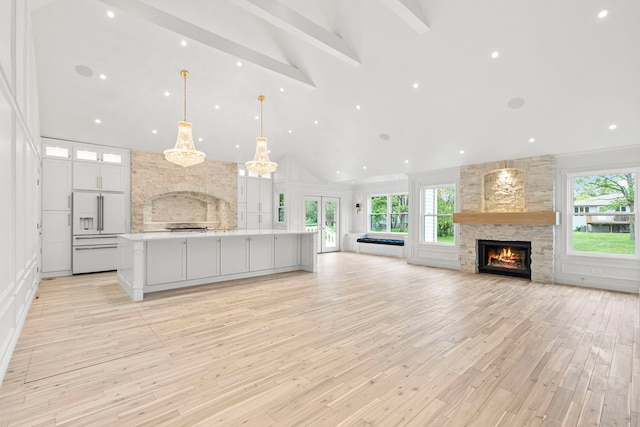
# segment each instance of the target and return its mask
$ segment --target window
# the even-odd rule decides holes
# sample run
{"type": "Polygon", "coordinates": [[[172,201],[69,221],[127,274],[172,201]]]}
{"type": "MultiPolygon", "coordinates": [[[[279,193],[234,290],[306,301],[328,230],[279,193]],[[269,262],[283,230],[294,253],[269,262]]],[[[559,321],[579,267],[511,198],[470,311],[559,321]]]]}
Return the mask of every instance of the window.
{"type": "Polygon", "coordinates": [[[390,194],[388,195],[378,195],[370,197],[370,201],[369,206],[370,210],[369,221],[369,231],[374,232],[408,233],[408,194],[390,194]]]}
{"type": "Polygon", "coordinates": [[[59,157],[68,158],[69,156],[69,149],[65,147],[60,147],[47,145],[45,148],[45,155],[51,157],[59,157]]]}
{"type": "Polygon", "coordinates": [[[635,227],[636,221],[636,186],[637,170],[627,170],[601,173],[585,174],[575,174],[570,176],[570,186],[569,203],[573,208],[572,223],[568,230],[569,236],[568,252],[575,254],[586,253],[592,254],[602,254],[620,256],[637,255],[637,247],[635,227]]]}
{"type": "Polygon", "coordinates": [[[455,235],[454,231],[453,214],[455,210],[455,185],[449,186],[423,188],[423,237],[422,241],[425,243],[436,243],[453,244],[455,235]]]}
{"type": "Polygon", "coordinates": [[[276,222],[285,222],[285,197],[284,193],[278,193],[277,196],[277,213],[276,222]]]}

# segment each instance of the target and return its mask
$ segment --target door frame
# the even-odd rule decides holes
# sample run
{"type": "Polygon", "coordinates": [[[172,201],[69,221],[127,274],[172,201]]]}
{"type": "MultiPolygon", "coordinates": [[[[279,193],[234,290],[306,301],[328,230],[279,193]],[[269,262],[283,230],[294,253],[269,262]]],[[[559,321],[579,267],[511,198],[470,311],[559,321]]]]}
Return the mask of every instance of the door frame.
{"type": "Polygon", "coordinates": [[[307,201],[314,201],[318,203],[318,227],[317,231],[318,235],[317,253],[324,253],[340,251],[340,197],[330,196],[321,196],[305,195],[303,198],[303,218],[306,218],[306,205],[307,201]],[[335,246],[327,246],[327,242],[326,238],[327,234],[327,230],[325,222],[326,210],[326,202],[336,202],[335,223],[336,223],[335,238],[335,246]]]}

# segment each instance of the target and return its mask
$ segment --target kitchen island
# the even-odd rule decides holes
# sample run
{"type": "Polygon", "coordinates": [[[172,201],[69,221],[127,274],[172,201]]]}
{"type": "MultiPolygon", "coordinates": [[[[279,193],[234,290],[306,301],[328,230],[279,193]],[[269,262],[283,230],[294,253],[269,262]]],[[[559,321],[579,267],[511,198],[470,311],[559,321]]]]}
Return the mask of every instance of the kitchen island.
{"type": "Polygon", "coordinates": [[[268,230],[234,230],[236,231],[170,232],[128,234],[118,235],[118,282],[133,301],[142,301],[144,294],[178,288],[299,270],[316,272],[317,250],[317,232],[268,230]]]}

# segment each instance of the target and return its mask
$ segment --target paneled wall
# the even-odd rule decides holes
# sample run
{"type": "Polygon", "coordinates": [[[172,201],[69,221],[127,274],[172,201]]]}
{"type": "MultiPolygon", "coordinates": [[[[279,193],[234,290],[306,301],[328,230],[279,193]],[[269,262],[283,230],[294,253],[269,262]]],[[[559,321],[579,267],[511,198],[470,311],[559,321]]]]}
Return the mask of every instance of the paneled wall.
{"type": "Polygon", "coordinates": [[[40,178],[41,162],[36,73],[28,4],[27,0],[2,0],[0,4],[0,199],[4,203],[0,213],[0,233],[2,240],[0,247],[0,381],[3,377],[40,280],[39,266],[40,178]]]}

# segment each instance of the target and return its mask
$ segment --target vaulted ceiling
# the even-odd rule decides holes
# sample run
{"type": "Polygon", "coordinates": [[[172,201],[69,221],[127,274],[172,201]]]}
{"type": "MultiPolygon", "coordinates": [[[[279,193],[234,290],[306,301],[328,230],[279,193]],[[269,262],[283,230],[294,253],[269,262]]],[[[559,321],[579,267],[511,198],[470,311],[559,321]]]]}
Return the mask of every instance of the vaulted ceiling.
{"type": "Polygon", "coordinates": [[[32,0],[32,16],[39,85],[42,136],[160,152],[174,145],[183,111],[183,83],[179,70],[187,68],[187,119],[193,123],[196,146],[213,159],[242,163],[252,158],[260,131],[258,95],[264,95],[264,136],[268,138],[272,161],[288,155],[325,182],[358,182],[370,178],[488,161],[640,144],[640,2],[633,0],[216,0],[32,0]]]}

